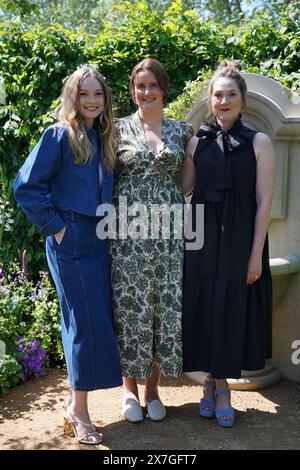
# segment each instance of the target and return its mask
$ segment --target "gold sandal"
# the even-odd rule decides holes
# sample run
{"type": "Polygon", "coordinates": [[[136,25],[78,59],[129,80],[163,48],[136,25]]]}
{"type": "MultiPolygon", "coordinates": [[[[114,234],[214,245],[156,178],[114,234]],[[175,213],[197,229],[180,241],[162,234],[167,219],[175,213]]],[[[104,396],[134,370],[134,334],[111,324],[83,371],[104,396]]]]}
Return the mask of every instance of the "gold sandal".
{"type": "Polygon", "coordinates": [[[76,419],[72,416],[70,412],[66,411],[64,415],[64,427],[63,432],[64,436],[71,437],[76,437],[79,443],[90,445],[97,445],[101,443],[103,439],[102,434],[98,433],[93,425],[88,423],[84,423],[80,420],[76,418],[76,419]],[[90,432],[86,430],[87,432],[79,437],[76,427],[76,424],[81,424],[84,428],[89,428],[93,431],[90,432]],[[99,438],[92,441],[88,440],[91,436],[99,438]]]}

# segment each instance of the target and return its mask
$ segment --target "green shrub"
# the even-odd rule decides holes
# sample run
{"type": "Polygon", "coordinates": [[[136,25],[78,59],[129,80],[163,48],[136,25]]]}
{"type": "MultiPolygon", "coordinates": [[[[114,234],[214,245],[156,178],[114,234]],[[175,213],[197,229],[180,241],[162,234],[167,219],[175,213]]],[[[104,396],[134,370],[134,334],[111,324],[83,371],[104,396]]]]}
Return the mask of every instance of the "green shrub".
{"type": "Polygon", "coordinates": [[[22,366],[19,364],[14,356],[5,355],[2,363],[0,363],[0,395],[7,393],[9,389],[17,385],[20,381],[24,379],[24,376],[22,366]]]}
{"type": "Polygon", "coordinates": [[[165,111],[165,115],[171,119],[180,120],[185,120],[186,116],[193,106],[197,99],[201,89],[206,85],[211,75],[212,71],[207,69],[200,73],[196,80],[187,82],[187,83],[182,93],[171,103],[166,107],[165,111]]]}
{"type": "MultiPolygon", "coordinates": [[[[31,149],[38,141],[44,129],[54,122],[53,110],[65,79],[79,65],[87,62],[87,56],[85,50],[85,41],[58,25],[52,26],[46,30],[23,31],[21,24],[15,23],[5,29],[0,38],[0,53],[1,73],[6,89],[6,104],[0,107],[0,195],[14,213],[13,222],[10,232],[2,230],[2,239],[0,239],[0,260],[4,261],[16,256],[17,249],[27,250],[29,260],[35,274],[46,266],[45,255],[42,246],[43,241],[36,227],[27,222],[21,209],[16,207],[12,192],[12,183],[19,168],[31,149]]],[[[0,236],[2,224],[0,219],[0,236]]]]}
{"type": "Polygon", "coordinates": [[[272,77],[296,91],[300,88],[300,33],[299,20],[291,7],[284,10],[278,18],[260,15],[234,26],[225,27],[200,18],[192,11],[186,11],[179,1],[175,1],[163,15],[152,10],[143,2],[133,5],[127,1],[120,5],[123,21],[116,26],[108,24],[95,40],[90,37],[80,37],[56,24],[44,30],[36,29],[25,31],[20,23],[6,24],[0,36],[0,71],[6,87],[6,104],[0,106],[0,261],[6,262],[15,257],[18,249],[27,251],[32,271],[35,277],[39,270],[47,268],[42,238],[38,230],[27,221],[20,208],[16,208],[12,193],[12,183],[17,171],[33,146],[37,143],[44,129],[54,121],[54,111],[65,77],[80,65],[89,62],[97,65],[108,81],[114,93],[116,113],[121,116],[134,110],[128,90],[128,79],[133,66],[144,57],[153,56],[162,61],[169,72],[171,85],[168,113],[174,118],[182,118],[193,99],[187,98],[190,92],[186,84],[195,81],[201,84],[206,71],[213,70],[221,58],[234,58],[242,60],[245,69],[272,77]]]}
{"type": "Polygon", "coordinates": [[[7,273],[0,269],[0,339],[6,343],[7,353],[0,369],[0,393],[4,392],[17,383],[23,376],[22,368],[16,361],[16,350],[19,336],[27,342],[38,341],[52,362],[61,361],[63,354],[60,336],[59,305],[53,285],[45,272],[46,264],[43,239],[36,228],[27,221],[21,209],[16,207],[12,192],[13,181],[20,166],[43,132],[55,119],[54,111],[65,78],[79,66],[88,62],[97,65],[108,81],[114,93],[116,113],[121,116],[131,112],[133,108],[128,89],[128,79],[134,64],[146,57],[157,57],[166,67],[170,76],[171,85],[169,103],[166,109],[166,115],[175,119],[184,119],[210,73],[222,58],[233,58],[242,60],[245,70],[264,74],[277,80],[296,91],[300,89],[300,29],[299,20],[292,7],[284,10],[278,18],[259,15],[238,25],[225,27],[200,18],[192,11],[186,11],[179,0],[174,2],[163,15],[152,10],[142,1],[138,6],[125,1],[120,7],[124,20],[116,26],[108,24],[95,41],[90,37],[81,37],[55,24],[44,30],[37,27],[29,31],[24,30],[22,23],[4,24],[0,36],[0,169],[0,264],[4,265],[7,273]],[[10,263],[21,252],[22,270],[10,263]],[[24,253],[26,249],[30,270],[24,265],[24,253]],[[3,81],[5,85],[6,99],[4,104],[3,81]]]}
{"type": "Polygon", "coordinates": [[[35,288],[30,298],[33,303],[30,318],[30,326],[25,337],[32,340],[36,339],[40,341],[41,345],[47,352],[52,362],[61,361],[64,355],[62,345],[60,331],[60,307],[55,290],[47,272],[40,272],[40,279],[37,283],[35,288]]]}
{"type": "Polygon", "coordinates": [[[150,9],[148,5],[142,2],[134,5],[125,2],[118,7],[124,12],[124,23],[117,27],[110,25],[100,34],[94,45],[89,47],[89,53],[93,62],[97,64],[107,78],[114,92],[116,103],[116,108],[118,115],[123,116],[132,110],[132,104],[129,97],[128,86],[129,77],[132,69],[139,61],[146,57],[153,57],[158,59],[165,65],[170,77],[170,94],[169,101],[175,99],[184,88],[187,81],[195,79],[202,68],[216,63],[224,45],[225,39],[213,22],[199,22],[199,17],[192,11],[186,11],[179,1],[175,1],[163,15],[150,9]]]}
{"type": "Polygon", "coordinates": [[[23,365],[25,377],[30,377],[33,373],[38,374],[50,364],[62,363],[63,353],[60,331],[60,309],[55,290],[47,272],[40,272],[39,280],[35,282],[29,279],[28,275],[26,254],[24,252],[21,257],[22,263],[21,269],[17,264],[10,264],[6,269],[0,268],[0,341],[5,344],[6,352],[8,356],[7,363],[4,370],[0,369],[0,379],[3,389],[8,388],[8,384],[15,385],[20,378],[19,367],[15,366],[14,358],[19,360],[23,365]],[[38,359],[39,351],[43,355],[42,359],[38,359]],[[24,343],[29,347],[25,351],[24,343]]]}

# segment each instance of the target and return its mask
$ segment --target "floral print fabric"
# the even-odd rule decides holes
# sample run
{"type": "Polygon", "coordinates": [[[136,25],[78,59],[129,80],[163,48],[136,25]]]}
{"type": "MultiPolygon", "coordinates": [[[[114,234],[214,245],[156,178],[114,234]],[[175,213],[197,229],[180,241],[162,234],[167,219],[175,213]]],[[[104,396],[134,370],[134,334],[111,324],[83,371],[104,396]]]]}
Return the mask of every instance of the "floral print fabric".
{"type": "MultiPolygon", "coordinates": [[[[184,204],[183,196],[177,182],[187,143],[194,132],[189,124],[163,118],[162,129],[162,144],[156,153],[148,145],[138,113],[133,115],[117,121],[118,160],[114,193],[114,203],[117,210],[119,203],[119,196],[127,197],[128,210],[134,202],[142,203],[147,209],[148,227],[140,227],[145,237],[118,239],[111,241],[113,302],[114,319],[123,375],[138,378],[148,378],[151,374],[153,359],[157,361],[163,374],[170,377],[179,377],[182,372],[182,340],[181,335],[183,250],[184,246],[183,237],[177,238],[173,234],[174,221],[171,216],[171,239],[162,239],[161,232],[158,239],[147,238],[146,233],[151,233],[151,206],[165,204],[184,204]]],[[[133,218],[128,217],[130,224],[133,218]]]]}

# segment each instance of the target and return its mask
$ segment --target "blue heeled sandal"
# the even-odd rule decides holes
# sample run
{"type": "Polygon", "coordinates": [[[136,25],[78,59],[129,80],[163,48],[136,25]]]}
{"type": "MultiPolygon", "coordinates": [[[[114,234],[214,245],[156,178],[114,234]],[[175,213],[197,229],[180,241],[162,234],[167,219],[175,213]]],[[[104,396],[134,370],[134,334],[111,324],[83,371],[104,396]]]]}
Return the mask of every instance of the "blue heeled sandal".
{"type": "Polygon", "coordinates": [[[210,400],[203,398],[202,398],[199,404],[199,412],[200,416],[208,418],[213,418],[215,415],[215,410],[216,404],[215,400],[210,400]]]}
{"type": "MultiPolygon", "coordinates": [[[[225,409],[215,407],[215,416],[219,425],[222,427],[226,428],[230,428],[234,426],[235,422],[235,411],[234,409],[231,405],[230,407],[224,408],[225,409]]],[[[226,395],[230,393],[229,389],[225,389],[223,390],[215,390],[215,398],[219,395],[226,395]]]]}
{"type": "MultiPolygon", "coordinates": [[[[205,398],[200,399],[199,408],[199,412],[200,416],[208,418],[212,418],[215,417],[215,411],[216,403],[215,399],[210,400],[205,398]]],[[[216,381],[213,380],[205,382],[204,387],[206,387],[209,383],[210,382],[214,382],[213,386],[213,390],[215,390],[215,382],[216,381]]]]}

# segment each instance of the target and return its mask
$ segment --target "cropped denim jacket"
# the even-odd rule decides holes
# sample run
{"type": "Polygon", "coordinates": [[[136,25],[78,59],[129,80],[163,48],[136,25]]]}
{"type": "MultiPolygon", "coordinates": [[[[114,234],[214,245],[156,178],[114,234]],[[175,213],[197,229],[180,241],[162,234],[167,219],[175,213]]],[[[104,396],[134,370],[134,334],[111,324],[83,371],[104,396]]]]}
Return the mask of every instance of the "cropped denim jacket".
{"type": "Polygon", "coordinates": [[[40,233],[44,236],[55,234],[65,227],[65,222],[62,211],[71,210],[77,213],[89,216],[96,216],[97,207],[102,203],[112,203],[113,173],[108,173],[104,168],[102,156],[102,146],[97,137],[95,130],[91,128],[86,129],[89,138],[95,148],[95,152],[91,163],[80,165],[74,163],[74,153],[69,143],[67,126],[55,125],[46,129],[38,144],[31,152],[18,173],[14,185],[15,199],[22,208],[30,221],[40,227],[40,233]]]}

